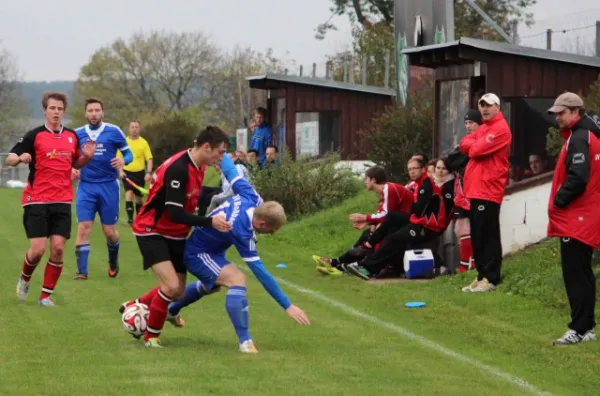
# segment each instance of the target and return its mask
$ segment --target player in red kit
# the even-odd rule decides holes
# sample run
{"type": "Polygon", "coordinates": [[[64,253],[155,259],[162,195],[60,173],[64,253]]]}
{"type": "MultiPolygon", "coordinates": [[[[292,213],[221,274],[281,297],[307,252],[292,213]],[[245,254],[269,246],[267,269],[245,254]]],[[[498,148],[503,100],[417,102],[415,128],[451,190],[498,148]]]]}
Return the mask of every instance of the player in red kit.
{"type": "MultiPolygon", "coordinates": [[[[179,152],[168,159],[158,168],[153,176],[147,200],[134,220],[133,228],[143,259],[143,269],[151,268],[159,280],[159,285],[135,301],[147,305],[150,311],[148,319],[148,329],[144,338],[146,347],[161,347],[159,338],[167,316],[169,303],[183,297],[186,281],[186,269],[183,258],[186,239],[192,226],[211,227],[223,232],[228,232],[232,226],[222,217],[207,217],[194,215],[202,187],[206,165],[215,165],[223,158],[228,140],[227,136],[219,127],[209,126],[200,132],[195,141],[193,148],[179,152]]],[[[181,318],[169,318],[177,326],[183,326],[181,318]]],[[[134,301],[129,301],[119,307],[121,313],[134,301]]]]}
{"type": "Polygon", "coordinates": [[[24,209],[23,222],[27,237],[30,241],[30,247],[25,255],[22,272],[17,284],[17,293],[19,300],[24,301],[28,295],[31,277],[44,254],[48,239],[50,239],[50,256],[45,268],[43,284],[39,302],[43,306],[56,306],[51,297],[62,271],[63,265],[63,254],[66,240],[70,238],[71,226],[71,204],[73,197],[71,178],[72,168],[81,168],[93,157],[96,147],[95,143],[85,144],[80,151],[76,133],[62,125],[62,118],[67,106],[67,95],[56,92],[48,92],[43,95],[42,102],[43,110],[46,120],[45,124],[30,131],[14,146],[6,160],[6,165],[15,167],[21,163],[29,164],[29,172],[28,181],[22,197],[22,205],[24,209]]]}

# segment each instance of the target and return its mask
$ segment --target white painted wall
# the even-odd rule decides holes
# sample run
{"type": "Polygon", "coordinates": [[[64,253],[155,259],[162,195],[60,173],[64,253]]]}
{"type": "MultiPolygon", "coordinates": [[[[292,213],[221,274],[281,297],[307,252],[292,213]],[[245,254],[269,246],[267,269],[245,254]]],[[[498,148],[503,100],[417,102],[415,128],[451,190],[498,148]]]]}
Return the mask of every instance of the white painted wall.
{"type": "Polygon", "coordinates": [[[504,255],[518,251],[529,245],[533,244],[540,241],[546,237],[548,218],[547,212],[548,208],[548,202],[551,186],[551,182],[511,194],[505,196],[501,209],[500,218],[502,247],[504,255]]]}

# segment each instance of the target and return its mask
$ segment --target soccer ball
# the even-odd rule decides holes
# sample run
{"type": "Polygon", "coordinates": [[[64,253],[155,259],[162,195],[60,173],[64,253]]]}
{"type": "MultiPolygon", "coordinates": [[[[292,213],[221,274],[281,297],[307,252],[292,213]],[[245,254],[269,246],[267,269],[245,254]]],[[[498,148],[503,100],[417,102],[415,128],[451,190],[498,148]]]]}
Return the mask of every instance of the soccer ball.
{"type": "Polygon", "coordinates": [[[134,303],[125,309],[122,315],[122,323],[125,331],[135,337],[140,337],[146,333],[147,329],[147,323],[149,312],[148,306],[144,304],[138,303],[134,303]]]}

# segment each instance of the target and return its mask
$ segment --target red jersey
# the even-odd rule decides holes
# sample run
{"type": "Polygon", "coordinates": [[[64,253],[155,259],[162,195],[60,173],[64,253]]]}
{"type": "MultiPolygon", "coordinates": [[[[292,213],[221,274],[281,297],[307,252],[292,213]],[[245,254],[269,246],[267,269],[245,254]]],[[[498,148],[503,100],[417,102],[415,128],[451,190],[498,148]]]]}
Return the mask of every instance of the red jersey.
{"type": "Polygon", "coordinates": [[[369,215],[367,215],[367,222],[370,224],[380,224],[389,212],[402,212],[409,213],[413,202],[413,193],[403,186],[395,183],[388,182],[384,184],[381,193],[380,201],[377,213],[369,215]]]}
{"type": "Polygon", "coordinates": [[[465,196],[470,199],[479,199],[502,204],[509,173],[509,154],[512,137],[509,127],[501,112],[497,113],[491,120],[486,121],[473,132],[462,138],[459,147],[461,152],[470,158],[465,171],[464,178],[465,196]]]}
{"type": "Polygon", "coordinates": [[[44,125],[29,131],[9,152],[19,156],[25,153],[32,155],[29,165],[29,172],[28,181],[22,196],[22,205],[37,204],[62,203],[70,204],[73,199],[73,193],[71,181],[72,164],[81,156],[77,135],[74,130],[61,126],[61,130],[55,131],[44,125]]]}
{"type": "Polygon", "coordinates": [[[184,150],[172,156],[159,166],[153,176],[147,199],[133,223],[133,233],[138,236],[157,235],[172,239],[185,239],[190,231],[191,226],[171,221],[166,210],[166,205],[173,205],[181,207],[187,212],[193,214],[196,209],[202,186],[205,172],[205,165],[198,166],[191,157],[189,150],[184,150]]]}
{"type": "Polygon", "coordinates": [[[451,174],[443,184],[437,184],[429,177],[422,183],[418,192],[418,199],[414,204],[410,218],[410,222],[414,224],[420,225],[434,232],[439,233],[444,232],[454,217],[454,182],[453,177],[451,174]]]}

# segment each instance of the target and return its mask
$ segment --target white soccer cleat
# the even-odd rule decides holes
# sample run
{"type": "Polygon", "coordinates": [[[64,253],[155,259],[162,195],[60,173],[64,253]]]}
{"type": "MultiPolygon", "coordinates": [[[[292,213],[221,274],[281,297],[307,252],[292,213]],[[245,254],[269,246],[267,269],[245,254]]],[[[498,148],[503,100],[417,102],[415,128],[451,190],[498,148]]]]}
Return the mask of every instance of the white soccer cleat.
{"type": "Polygon", "coordinates": [[[252,354],[258,353],[258,351],[254,344],[252,340],[248,340],[242,343],[241,343],[239,347],[239,351],[243,353],[254,353],[252,354]]]}
{"type": "Polygon", "coordinates": [[[40,299],[39,302],[40,306],[52,307],[56,307],[57,306],[55,302],[49,297],[48,298],[40,299]]]}
{"type": "Polygon", "coordinates": [[[20,301],[24,301],[27,297],[29,292],[30,282],[28,282],[24,281],[20,276],[16,287],[16,292],[18,297],[20,301]]]}

